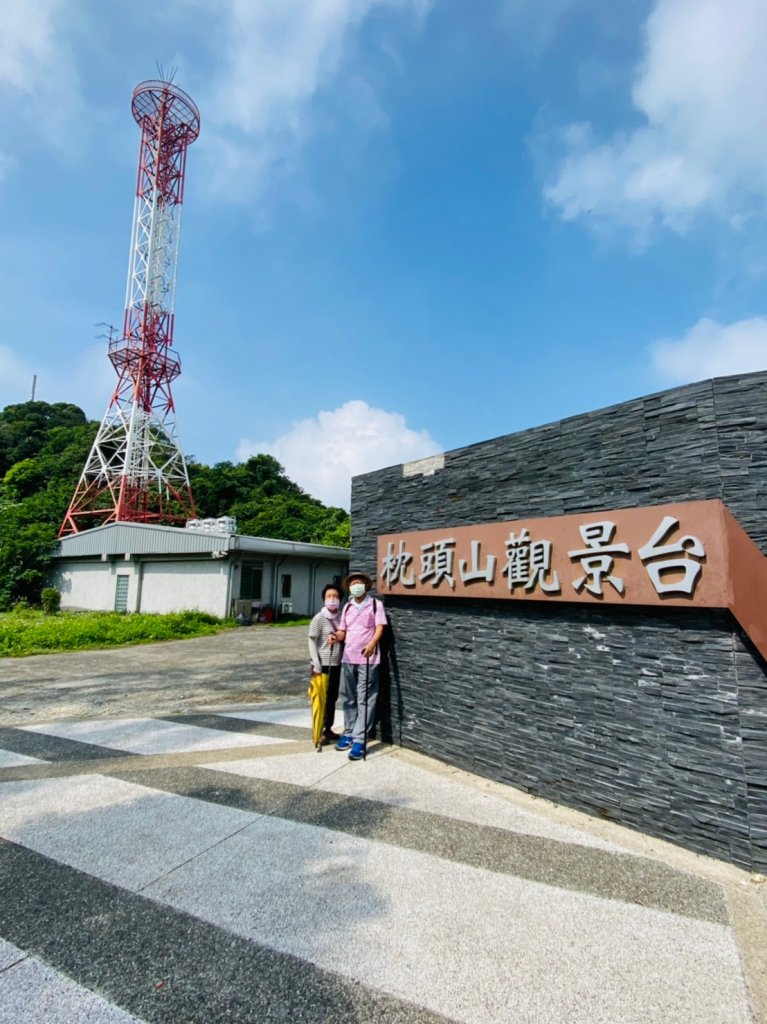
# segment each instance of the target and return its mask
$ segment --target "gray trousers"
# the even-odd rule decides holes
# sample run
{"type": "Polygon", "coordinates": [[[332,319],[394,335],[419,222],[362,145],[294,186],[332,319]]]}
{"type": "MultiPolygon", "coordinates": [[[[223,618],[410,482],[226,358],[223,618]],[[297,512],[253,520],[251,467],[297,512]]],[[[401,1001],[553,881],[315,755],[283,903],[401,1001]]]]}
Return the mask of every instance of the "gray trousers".
{"type": "Polygon", "coordinates": [[[344,735],[350,736],[353,742],[363,743],[367,734],[371,729],[375,720],[375,713],[379,684],[379,665],[370,665],[367,688],[367,729],[365,719],[366,689],[366,676],[368,669],[366,664],[357,665],[344,663],[341,693],[344,718],[344,735]]]}

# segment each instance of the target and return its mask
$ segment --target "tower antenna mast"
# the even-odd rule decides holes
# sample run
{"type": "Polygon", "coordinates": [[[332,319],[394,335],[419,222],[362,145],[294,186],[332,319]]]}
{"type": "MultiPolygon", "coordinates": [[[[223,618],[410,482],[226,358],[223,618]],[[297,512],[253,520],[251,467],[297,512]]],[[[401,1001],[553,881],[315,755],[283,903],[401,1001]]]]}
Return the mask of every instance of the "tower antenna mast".
{"type": "Polygon", "coordinates": [[[135,203],[122,337],[109,338],[109,357],[119,378],[60,530],[59,537],[110,522],[177,523],[196,516],[185,459],[179,441],[171,385],[180,373],[180,360],[173,350],[174,306],[181,205],[183,201],[187,148],[199,136],[200,113],[189,96],[169,81],[162,79],[140,83],[132,94],[132,113],[141,131],[135,203]]]}

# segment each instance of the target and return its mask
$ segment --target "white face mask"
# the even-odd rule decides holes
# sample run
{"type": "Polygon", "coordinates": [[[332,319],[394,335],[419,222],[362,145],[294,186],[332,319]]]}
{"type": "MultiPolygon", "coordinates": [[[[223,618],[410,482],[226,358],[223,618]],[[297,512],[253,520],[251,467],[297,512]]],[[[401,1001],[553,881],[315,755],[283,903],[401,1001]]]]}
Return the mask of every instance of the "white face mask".
{"type": "Polygon", "coordinates": [[[350,586],[350,592],[353,597],[358,598],[364,595],[366,589],[364,583],[352,583],[350,586]]]}

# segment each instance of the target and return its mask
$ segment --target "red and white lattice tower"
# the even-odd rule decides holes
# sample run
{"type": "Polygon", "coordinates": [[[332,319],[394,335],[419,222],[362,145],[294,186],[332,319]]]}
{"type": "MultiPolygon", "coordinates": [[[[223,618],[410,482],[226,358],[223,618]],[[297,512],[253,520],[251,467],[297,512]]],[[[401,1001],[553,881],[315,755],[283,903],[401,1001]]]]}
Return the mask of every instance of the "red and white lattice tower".
{"type": "Polygon", "coordinates": [[[109,356],[119,378],[61,528],[60,536],[112,522],[175,523],[196,516],[185,459],[179,443],[171,385],[180,372],[180,360],[172,350],[175,288],[181,207],[183,196],[187,147],[199,136],[200,114],[189,96],[169,82],[160,80],[141,83],[132,94],[132,111],[141,131],[137,186],[122,338],[110,339],[109,356]]]}

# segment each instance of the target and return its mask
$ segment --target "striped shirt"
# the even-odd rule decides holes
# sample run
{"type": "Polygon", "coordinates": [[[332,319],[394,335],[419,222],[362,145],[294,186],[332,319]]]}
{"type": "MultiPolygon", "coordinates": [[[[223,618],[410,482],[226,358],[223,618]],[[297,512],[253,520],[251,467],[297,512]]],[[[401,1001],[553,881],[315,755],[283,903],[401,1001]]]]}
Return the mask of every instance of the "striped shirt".
{"type": "Polygon", "coordinates": [[[313,618],[309,627],[310,653],[313,657],[311,641],[316,644],[322,666],[335,666],[340,664],[343,647],[342,643],[331,646],[328,642],[328,638],[334,630],[332,622],[321,610],[313,618]]]}

